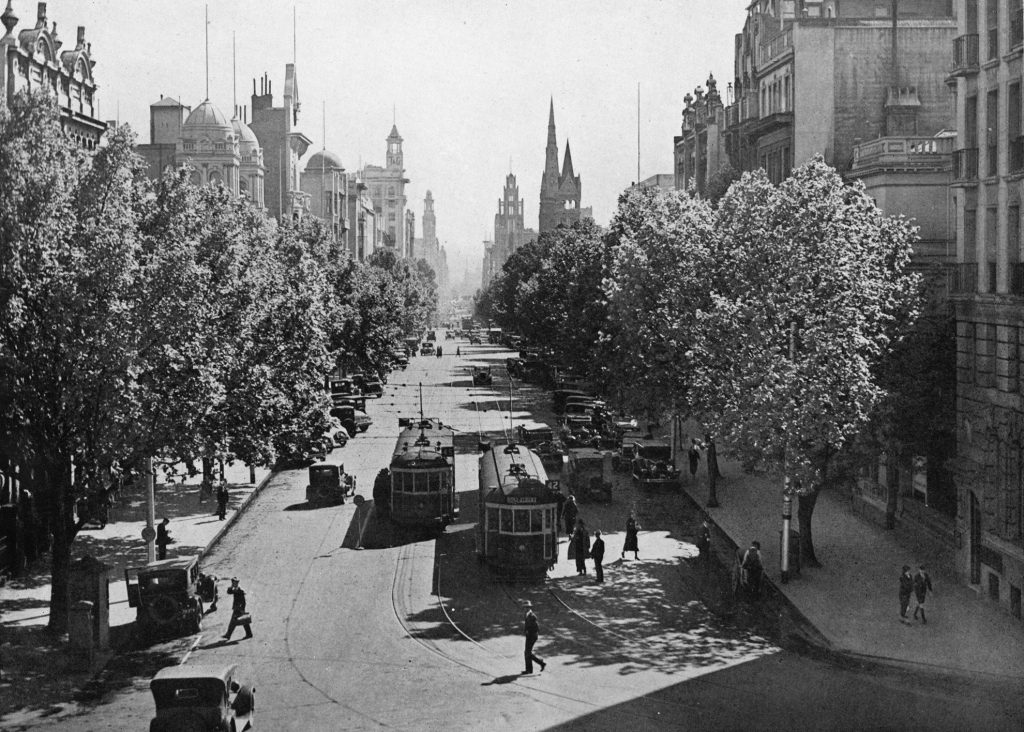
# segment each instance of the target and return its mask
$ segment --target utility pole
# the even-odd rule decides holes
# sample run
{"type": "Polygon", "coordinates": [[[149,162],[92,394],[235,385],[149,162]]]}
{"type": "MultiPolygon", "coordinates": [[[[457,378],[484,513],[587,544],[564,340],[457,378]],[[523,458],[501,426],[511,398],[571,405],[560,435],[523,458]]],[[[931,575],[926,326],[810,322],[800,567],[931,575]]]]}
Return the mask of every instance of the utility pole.
{"type": "MultiPolygon", "coordinates": [[[[789,582],[789,551],[791,527],[792,505],[792,487],[788,468],[789,436],[787,431],[783,466],[784,474],[782,518],[783,522],[781,536],[780,565],[780,578],[783,585],[789,582]]],[[[793,320],[790,324],[789,343],[789,358],[792,365],[795,361],[797,323],[793,320]]]]}
{"type": "Polygon", "coordinates": [[[155,503],[154,466],[152,457],[146,457],[143,468],[146,496],[146,525],[142,532],[142,537],[146,543],[147,563],[155,562],[156,558],[155,541],[156,536],[155,523],[155,503]]]}

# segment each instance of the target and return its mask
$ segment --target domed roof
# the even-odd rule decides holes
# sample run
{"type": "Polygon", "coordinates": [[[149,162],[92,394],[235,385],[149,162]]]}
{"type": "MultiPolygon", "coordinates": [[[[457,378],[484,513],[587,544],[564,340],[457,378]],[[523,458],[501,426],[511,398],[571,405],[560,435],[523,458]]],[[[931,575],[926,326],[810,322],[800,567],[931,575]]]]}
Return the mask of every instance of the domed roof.
{"type": "Polygon", "coordinates": [[[227,137],[233,135],[233,129],[231,124],[223,114],[209,100],[205,100],[190,113],[182,129],[184,137],[200,136],[217,137],[227,137]]]}
{"type": "Polygon", "coordinates": [[[332,169],[343,169],[343,165],[339,156],[332,152],[327,150],[323,150],[314,154],[307,163],[305,170],[309,172],[315,172],[321,170],[332,169]]]}
{"type": "Polygon", "coordinates": [[[255,134],[249,126],[236,117],[231,120],[231,124],[237,138],[242,146],[252,148],[259,148],[259,142],[255,134]]]}

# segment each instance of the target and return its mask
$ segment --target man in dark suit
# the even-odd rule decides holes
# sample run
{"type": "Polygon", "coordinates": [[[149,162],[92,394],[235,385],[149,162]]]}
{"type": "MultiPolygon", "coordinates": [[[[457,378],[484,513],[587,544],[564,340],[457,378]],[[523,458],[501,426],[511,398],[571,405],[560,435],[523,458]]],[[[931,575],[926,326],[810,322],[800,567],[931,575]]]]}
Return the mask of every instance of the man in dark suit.
{"type": "Polygon", "coordinates": [[[171,542],[170,533],[167,528],[169,521],[165,516],[157,527],[156,542],[158,549],[158,560],[166,560],[167,546],[171,542]]]}
{"type": "Polygon", "coordinates": [[[595,539],[590,550],[591,556],[594,562],[597,583],[603,583],[603,568],[602,563],[605,550],[605,544],[601,536],[601,532],[598,528],[595,532],[595,539]]]}
{"type": "Polygon", "coordinates": [[[228,593],[233,595],[233,601],[232,614],[227,631],[222,638],[229,640],[237,625],[242,625],[245,629],[246,633],[245,638],[252,638],[253,634],[251,630],[251,620],[248,616],[246,609],[246,599],[244,590],[240,587],[238,578],[236,577],[231,580],[232,586],[227,589],[228,593]]]}
{"type": "Polygon", "coordinates": [[[904,564],[899,580],[899,592],[900,614],[901,622],[907,623],[907,612],[912,594],[914,589],[914,580],[912,575],[910,566],[904,564]]]}
{"type": "Polygon", "coordinates": [[[525,617],[525,648],[524,653],[525,667],[524,674],[533,674],[533,663],[536,662],[540,667],[542,672],[546,667],[546,663],[534,654],[533,649],[539,634],[539,623],[532,609],[532,603],[526,601],[525,606],[527,610],[525,617]]]}

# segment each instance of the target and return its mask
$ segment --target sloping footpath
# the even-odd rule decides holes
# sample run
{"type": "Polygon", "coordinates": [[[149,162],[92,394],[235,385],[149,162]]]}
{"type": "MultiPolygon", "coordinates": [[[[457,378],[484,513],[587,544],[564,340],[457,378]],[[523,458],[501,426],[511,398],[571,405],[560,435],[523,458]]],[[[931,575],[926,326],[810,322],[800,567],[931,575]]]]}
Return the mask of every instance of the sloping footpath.
{"type": "MultiPolygon", "coordinates": [[[[719,459],[723,479],[718,480],[719,508],[704,508],[711,520],[742,549],[759,540],[768,579],[827,640],[832,651],[931,671],[1024,679],[1024,626],[956,579],[952,553],[942,547],[912,541],[858,517],[851,509],[849,498],[837,491],[823,490],[817,502],[812,523],[814,546],[821,568],[804,567],[785,584],[780,583],[781,479],[744,473],[738,464],[719,459]],[[916,568],[925,564],[935,586],[927,601],[927,625],[919,621],[901,622],[899,617],[898,580],[903,564],[916,568]]],[[[701,508],[707,504],[706,461],[703,456],[695,482],[684,469],[683,489],[701,508]]],[[[794,501],[793,528],[797,528],[794,501]]]]}
{"type": "MultiPolygon", "coordinates": [[[[46,634],[51,588],[48,555],[43,555],[25,576],[12,579],[0,592],[0,727],[40,715],[62,715],[84,684],[101,671],[110,654],[101,655],[99,664],[88,672],[69,669],[65,642],[46,634]]],[[[157,523],[166,516],[172,544],[168,546],[167,557],[208,554],[272,478],[270,470],[256,469],[254,484],[246,465],[227,466],[225,476],[229,486],[229,508],[224,521],[215,516],[216,502],[212,495],[200,500],[199,476],[184,482],[158,483],[155,493],[157,523]]],[[[109,585],[111,641],[115,649],[125,642],[136,612],[128,604],[123,569],[146,564],[146,547],[141,535],[146,523],[145,496],[140,490],[122,495],[111,511],[105,528],[83,528],[73,544],[72,562],[88,555],[109,565],[109,585]]]]}

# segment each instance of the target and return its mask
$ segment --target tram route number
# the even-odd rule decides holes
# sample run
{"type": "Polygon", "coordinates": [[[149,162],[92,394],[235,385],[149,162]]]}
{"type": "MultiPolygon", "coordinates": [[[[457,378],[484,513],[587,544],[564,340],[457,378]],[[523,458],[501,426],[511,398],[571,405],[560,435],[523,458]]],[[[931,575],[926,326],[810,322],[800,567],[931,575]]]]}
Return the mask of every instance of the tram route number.
{"type": "Polygon", "coordinates": [[[520,497],[510,496],[506,498],[509,504],[537,504],[537,496],[524,496],[520,497]]]}

